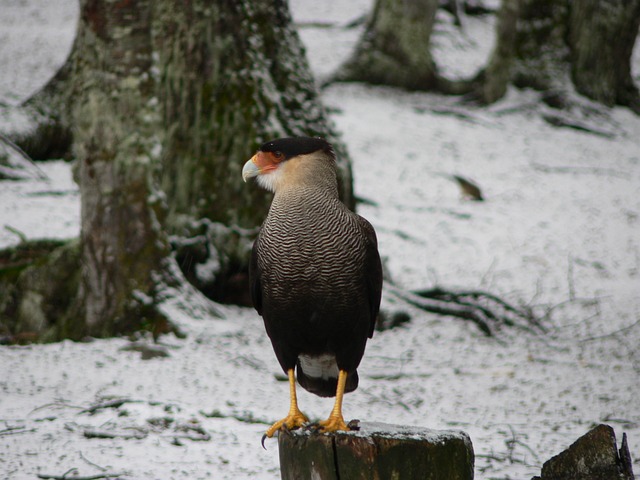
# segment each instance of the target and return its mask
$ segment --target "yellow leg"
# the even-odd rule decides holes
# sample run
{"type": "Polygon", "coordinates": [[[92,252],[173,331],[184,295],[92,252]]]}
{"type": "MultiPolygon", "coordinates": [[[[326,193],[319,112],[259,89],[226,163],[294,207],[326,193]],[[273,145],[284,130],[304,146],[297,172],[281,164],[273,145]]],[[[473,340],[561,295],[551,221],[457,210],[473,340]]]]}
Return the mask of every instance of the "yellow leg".
{"type": "Polygon", "coordinates": [[[289,430],[301,427],[308,422],[308,418],[299,410],[297,402],[294,369],[289,369],[287,373],[288,375],[290,390],[290,407],[288,415],[283,419],[274,423],[267,431],[262,440],[266,437],[271,438],[275,432],[284,427],[289,430]]]}
{"type": "Polygon", "coordinates": [[[336,397],[333,409],[328,419],[319,422],[320,430],[322,432],[333,432],[341,430],[346,431],[350,430],[344,420],[342,413],[342,403],[347,377],[347,372],[341,369],[339,373],[336,393],[336,397]]]}

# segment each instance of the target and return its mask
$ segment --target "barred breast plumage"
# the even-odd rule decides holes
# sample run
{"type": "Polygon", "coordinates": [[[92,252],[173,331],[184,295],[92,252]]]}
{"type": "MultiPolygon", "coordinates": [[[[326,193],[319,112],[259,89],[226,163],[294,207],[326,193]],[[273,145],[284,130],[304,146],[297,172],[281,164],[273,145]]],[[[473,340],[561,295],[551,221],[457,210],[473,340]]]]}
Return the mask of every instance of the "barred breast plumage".
{"type": "Polygon", "coordinates": [[[319,396],[335,396],[342,402],[342,393],[355,390],[358,384],[357,368],[363,355],[367,339],[372,336],[381,296],[382,274],[375,233],[368,221],[348,209],[338,198],[335,158],[331,146],[324,140],[304,137],[277,140],[264,145],[242,171],[245,178],[256,177],[261,186],[275,192],[270,210],[253,248],[250,272],[252,297],[255,308],[262,316],[277,358],[284,371],[290,373],[295,367],[299,384],[319,396]],[[342,388],[339,381],[341,371],[344,377],[342,388]]]}

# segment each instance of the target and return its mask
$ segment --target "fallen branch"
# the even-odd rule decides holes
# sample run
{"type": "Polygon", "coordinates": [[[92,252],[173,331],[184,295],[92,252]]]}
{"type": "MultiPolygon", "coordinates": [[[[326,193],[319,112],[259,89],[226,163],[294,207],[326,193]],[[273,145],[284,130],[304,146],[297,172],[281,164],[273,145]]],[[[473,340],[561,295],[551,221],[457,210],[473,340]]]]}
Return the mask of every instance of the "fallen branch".
{"type": "Polygon", "coordinates": [[[121,477],[126,475],[126,473],[105,473],[88,476],[78,476],[68,477],[67,475],[72,472],[78,470],[74,468],[68,471],[62,475],[38,474],[37,475],[38,478],[48,480],[94,480],[114,478],[121,477]]]}
{"type": "MultiPolygon", "coordinates": [[[[1,133],[0,134],[0,143],[3,143],[17,153],[20,160],[13,166],[19,169],[24,169],[26,168],[32,172],[37,179],[44,180],[48,180],[49,178],[43,170],[38,167],[38,166],[30,156],[10,139],[1,133]]],[[[11,173],[12,169],[10,167],[4,173],[11,173]]]]}
{"type": "Polygon", "coordinates": [[[113,432],[89,429],[85,429],[83,433],[85,438],[94,439],[92,438],[105,439],[135,439],[140,440],[145,438],[149,435],[146,431],[138,430],[131,434],[127,433],[113,432]]]}
{"type": "Polygon", "coordinates": [[[33,432],[37,430],[35,429],[28,429],[25,427],[8,427],[8,428],[1,430],[0,431],[0,436],[4,436],[33,432]]]}
{"type": "Polygon", "coordinates": [[[517,308],[493,294],[481,291],[448,291],[440,288],[436,288],[427,290],[405,291],[387,283],[386,289],[399,299],[419,309],[436,314],[455,317],[470,321],[477,325],[480,330],[488,336],[493,336],[495,332],[503,326],[518,328],[532,333],[544,331],[543,327],[537,318],[529,311],[517,308]]]}
{"type": "Polygon", "coordinates": [[[201,410],[199,413],[203,416],[207,418],[231,418],[243,423],[256,424],[267,425],[271,425],[272,422],[265,419],[261,419],[254,417],[252,412],[245,411],[241,414],[237,413],[225,414],[220,411],[216,409],[211,412],[207,413],[201,410]]]}
{"type": "Polygon", "coordinates": [[[92,406],[82,410],[79,412],[80,414],[85,413],[93,414],[99,410],[103,409],[114,408],[118,408],[126,403],[140,403],[140,401],[127,398],[118,398],[110,400],[104,402],[92,405],[92,406]]]}

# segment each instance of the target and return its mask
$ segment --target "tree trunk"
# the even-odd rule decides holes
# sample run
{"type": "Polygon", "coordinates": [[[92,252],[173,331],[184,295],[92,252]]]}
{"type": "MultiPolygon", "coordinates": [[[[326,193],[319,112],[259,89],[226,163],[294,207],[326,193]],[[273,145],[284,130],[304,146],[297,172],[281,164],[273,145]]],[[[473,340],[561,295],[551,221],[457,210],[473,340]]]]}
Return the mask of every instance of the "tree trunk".
{"type": "Polygon", "coordinates": [[[486,68],[481,76],[482,80],[478,90],[478,97],[482,104],[492,104],[504,96],[511,81],[511,68],[514,60],[515,50],[515,41],[517,29],[517,22],[521,0],[504,0],[497,16],[496,37],[496,43],[486,68]]]}
{"type": "MultiPolygon", "coordinates": [[[[624,104],[640,114],[640,97],[631,75],[631,56],[640,24],[640,0],[577,0],[503,0],[498,15],[496,30],[496,44],[487,66],[473,78],[455,81],[444,78],[440,75],[430,53],[430,38],[439,1],[430,0],[376,0],[370,20],[351,58],[340,68],[330,81],[357,81],[394,86],[414,90],[432,90],[447,94],[469,94],[470,98],[485,104],[492,103],[503,97],[509,84],[522,88],[530,88],[551,93],[544,99],[557,99],[571,90],[569,82],[573,82],[578,92],[605,105],[624,104]]],[[[446,2],[451,10],[460,14],[457,2],[446,2]]]]}
{"type": "Polygon", "coordinates": [[[640,23],[640,0],[576,0],[571,7],[569,44],[571,48],[571,77],[578,92],[592,99],[609,106],[617,104],[628,106],[640,115],[640,102],[638,89],[633,82],[631,74],[631,59],[640,23]]]}
{"type": "MultiPolygon", "coordinates": [[[[503,40],[514,40],[515,58],[511,77],[514,85],[520,88],[532,88],[538,90],[559,90],[564,88],[564,83],[567,78],[569,51],[565,40],[567,33],[568,6],[566,0],[520,0],[520,5],[515,38],[503,40]]],[[[498,42],[502,38],[498,35],[498,42]]]]}
{"type": "Polygon", "coordinates": [[[77,304],[85,319],[86,333],[101,336],[140,328],[146,322],[154,323],[160,316],[149,303],[153,299],[157,273],[162,267],[162,261],[168,254],[168,243],[158,221],[157,210],[152,199],[158,197],[152,185],[151,168],[155,146],[160,142],[158,117],[153,105],[152,54],[150,31],[150,2],[146,1],[112,3],[99,0],[83,0],[72,81],[75,101],[72,116],[75,127],[75,153],[81,197],[81,241],[82,275],[77,304]]]}
{"type": "MultiPolygon", "coordinates": [[[[158,2],[154,18],[154,46],[158,54],[158,95],[161,105],[166,136],[163,150],[160,176],[169,204],[168,228],[175,230],[183,227],[185,222],[204,218],[230,225],[253,227],[260,224],[268,208],[268,194],[244,187],[240,173],[243,164],[262,142],[278,137],[303,135],[328,137],[333,142],[336,136],[319,101],[300,41],[294,30],[285,1],[213,2],[200,0],[183,4],[177,10],[170,1],[158,2]]],[[[351,171],[345,150],[339,142],[341,191],[344,201],[353,207],[351,171]]]]}
{"type": "Polygon", "coordinates": [[[436,90],[439,80],[435,63],[430,53],[430,39],[439,2],[435,0],[377,0],[364,32],[352,56],[337,72],[332,81],[363,81],[368,83],[394,86],[414,90],[436,90]]]}
{"type": "MultiPolygon", "coordinates": [[[[300,42],[292,27],[285,0],[244,2],[197,0],[187,3],[174,0],[111,2],[104,0],[82,0],[78,35],[66,66],[27,106],[73,127],[74,152],[81,197],[80,287],[66,314],[53,317],[39,309],[44,324],[63,323],[60,332],[72,332],[74,339],[86,335],[107,335],[144,327],[151,328],[167,322],[157,309],[157,282],[176,280],[167,274],[169,249],[167,231],[184,247],[183,234],[207,238],[202,262],[211,264],[213,259],[232,272],[206,272],[216,276],[216,285],[227,286],[218,278],[246,271],[253,229],[262,221],[269,203],[266,195],[243,187],[241,168],[260,143],[274,137],[293,135],[322,135],[338,148],[342,199],[354,207],[350,161],[320,102],[300,42]],[[262,203],[251,196],[262,195],[262,203]]],[[[0,318],[22,304],[21,290],[16,290],[6,305],[0,305],[0,318]]],[[[246,282],[236,279],[245,290],[246,282]]],[[[192,259],[184,257],[187,267],[192,259]]]]}

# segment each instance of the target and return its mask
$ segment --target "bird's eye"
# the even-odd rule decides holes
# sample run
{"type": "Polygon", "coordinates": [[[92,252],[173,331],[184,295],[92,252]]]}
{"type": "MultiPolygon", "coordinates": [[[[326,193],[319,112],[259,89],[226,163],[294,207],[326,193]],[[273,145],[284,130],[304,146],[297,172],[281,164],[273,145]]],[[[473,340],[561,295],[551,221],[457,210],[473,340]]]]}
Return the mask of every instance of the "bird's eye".
{"type": "Polygon", "coordinates": [[[283,160],[284,159],[284,155],[283,153],[279,151],[276,151],[272,154],[276,162],[279,162],[283,160]]]}

